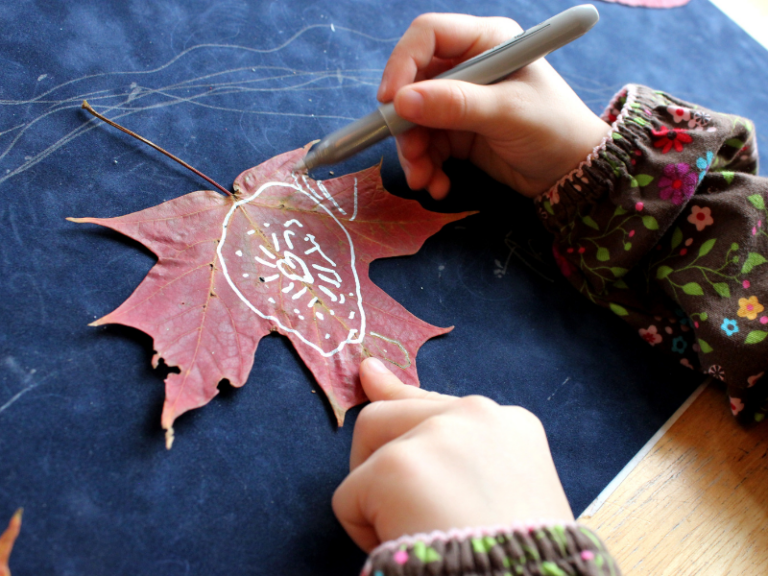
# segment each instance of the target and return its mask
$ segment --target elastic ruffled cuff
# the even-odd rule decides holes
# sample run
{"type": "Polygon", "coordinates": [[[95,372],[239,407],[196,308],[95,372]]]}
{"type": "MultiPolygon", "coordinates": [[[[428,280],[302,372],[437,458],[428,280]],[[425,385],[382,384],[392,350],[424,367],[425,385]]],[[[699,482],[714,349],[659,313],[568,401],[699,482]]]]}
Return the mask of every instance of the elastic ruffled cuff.
{"type": "Polygon", "coordinates": [[[551,223],[556,227],[573,219],[579,206],[595,201],[607,194],[611,194],[616,187],[618,179],[631,177],[634,150],[638,149],[638,141],[650,142],[652,125],[653,93],[650,89],[637,85],[628,85],[615,95],[601,117],[612,126],[604,138],[576,168],[564,176],[551,188],[536,199],[544,220],[555,220],[551,223]]]}
{"type": "Polygon", "coordinates": [[[404,537],[381,544],[370,555],[360,576],[418,576],[425,575],[458,576],[470,574],[474,576],[497,575],[589,576],[620,575],[620,571],[598,537],[588,528],[573,522],[567,523],[542,522],[535,524],[488,528],[455,530],[404,537]]]}

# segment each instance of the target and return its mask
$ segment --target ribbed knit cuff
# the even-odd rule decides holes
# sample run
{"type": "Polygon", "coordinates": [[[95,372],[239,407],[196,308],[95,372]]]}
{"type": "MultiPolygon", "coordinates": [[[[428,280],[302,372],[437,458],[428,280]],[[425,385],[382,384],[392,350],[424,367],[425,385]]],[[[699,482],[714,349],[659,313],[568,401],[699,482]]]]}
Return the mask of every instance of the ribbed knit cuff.
{"type": "Polygon", "coordinates": [[[651,117],[655,104],[653,91],[643,86],[628,85],[615,95],[600,118],[612,125],[610,131],[579,166],[563,177],[549,190],[535,199],[542,220],[550,231],[556,232],[575,218],[581,206],[586,203],[592,203],[606,195],[610,196],[617,187],[617,181],[623,179],[630,180],[636,158],[635,154],[640,141],[648,145],[651,141],[651,117]]]}
{"type": "Polygon", "coordinates": [[[404,537],[381,544],[370,555],[360,576],[487,576],[620,576],[620,571],[598,537],[587,527],[574,523],[541,522],[537,524],[502,527],[456,530],[404,537]]]}

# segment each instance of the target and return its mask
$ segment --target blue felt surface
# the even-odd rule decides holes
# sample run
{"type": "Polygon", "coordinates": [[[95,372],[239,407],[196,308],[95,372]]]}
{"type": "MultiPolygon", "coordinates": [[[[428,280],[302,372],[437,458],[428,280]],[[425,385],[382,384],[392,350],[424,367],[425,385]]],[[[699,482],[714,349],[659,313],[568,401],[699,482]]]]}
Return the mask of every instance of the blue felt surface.
{"type": "MultiPolygon", "coordinates": [[[[67,2],[6,2],[0,12],[0,372],[0,521],[25,506],[24,528],[11,561],[14,574],[99,575],[199,575],[354,574],[364,559],[331,516],[330,496],[344,475],[356,409],[339,431],[311,377],[285,339],[270,336],[261,342],[249,382],[242,390],[226,390],[208,406],[178,420],[174,449],[166,453],[159,421],[163,395],[162,373],[150,369],[151,339],[122,327],[88,328],[87,323],[113,310],[133,291],[155,261],[143,247],[106,230],[66,223],[65,216],[116,217],[207,186],[162,156],[102,124],[93,123],[77,108],[84,96],[107,114],[173,151],[225,185],[246,168],[316,138],[369,111],[386,57],[413,17],[424,11],[459,11],[512,16],[528,27],[577,2],[565,1],[330,1],[300,2],[79,0],[67,2]]],[[[453,165],[457,192],[442,205],[416,196],[435,210],[481,209],[481,214],[447,227],[414,256],[373,263],[371,278],[421,319],[440,326],[455,325],[454,333],[427,343],[418,356],[423,386],[452,394],[479,393],[533,410],[544,421],[567,494],[576,513],[584,509],[702,379],[658,355],[611,314],[594,308],[560,278],[531,205],[463,165],[453,165]]],[[[707,1],[695,0],[681,10],[649,11],[599,3],[602,21],[588,36],[549,59],[596,111],[626,82],[644,83],[719,110],[746,115],[756,122],[761,145],[768,128],[764,87],[768,85],[768,54],[707,1]]],[[[337,174],[383,161],[384,184],[394,193],[408,196],[391,141],[334,170],[337,174]]]]}

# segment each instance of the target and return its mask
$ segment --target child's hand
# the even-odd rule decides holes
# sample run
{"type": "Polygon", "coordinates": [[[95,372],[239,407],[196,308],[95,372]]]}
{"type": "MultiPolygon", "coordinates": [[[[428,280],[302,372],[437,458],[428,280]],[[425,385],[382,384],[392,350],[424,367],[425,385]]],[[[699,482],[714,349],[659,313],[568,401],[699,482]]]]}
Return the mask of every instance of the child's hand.
{"type": "Polygon", "coordinates": [[[429,392],[404,384],[378,360],[370,358],[361,363],[361,378],[364,389],[372,403],[361,411],[354,430],[349,475],[334,493],[333,506],[335,514],[352,539],[367,553],[382,542],[408,534],[469,527],[510,525],[516,521],[569,520],[573,517],[553,463],[544,431],[538,419],[524,408],[500,406],[487,398],[476,396],[458,398],[429,392]]]}
{"type": "Polygon", "coordinates": [[[450,183],[441,166],[448,157],[468,159],[499,181],[530,197],[545,191],[583,160],[609,131],[609,126],[592,113],[553,68],[542,59],[518,71],[508,79],[494,85],[483,86],[452,80],[440,80],[412,83],[433,77],[476,55],[515,36],[522,30],[514,21],[504,18],[482,18],[453,14],[426,14],[416,19],[396,46],[385,68],[378,94],[380,102],[394,101],[396,111],[401,117],[421,125],[397,137],[398,153],[410,187],[416,189],[426,188],[434,198],[441,199],[448,193],[450,183]]]}

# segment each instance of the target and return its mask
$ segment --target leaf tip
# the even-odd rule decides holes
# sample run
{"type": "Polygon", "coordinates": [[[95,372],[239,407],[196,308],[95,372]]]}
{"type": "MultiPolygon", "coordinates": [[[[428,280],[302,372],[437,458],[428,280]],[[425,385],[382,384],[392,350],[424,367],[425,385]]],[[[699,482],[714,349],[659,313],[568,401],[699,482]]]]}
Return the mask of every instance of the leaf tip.
{"type": "Polygon", "coordinates": [[[337,424],[339,428],[343,427],[346,413],[346,409],[342,408],[334,403],[332,405],[333,411],[337,421],[337,424]]]}
{"type": "Polygon", "coordinates": [[[110,322],[108,319],[109,315],[107,315],[92,322],[88,324],[88,326],[95,327],[97,327],[105,324],[109,324],[110,322]]]}
{"type": "Polygon", "coordinates": [[[20,532],[23,508],[19,508],[14,514],[11,519],[6,530],[0,536],[0,576],[10,576],[10,570],[8,566],[9,559],[15,542],[20,532]]]}
{"type": "Polygon", "coordinates": [[[165,432],[165,440],[166,450],[171,450],[175,438],[174,434],[174,430],[171,425],[165,432]]]}

